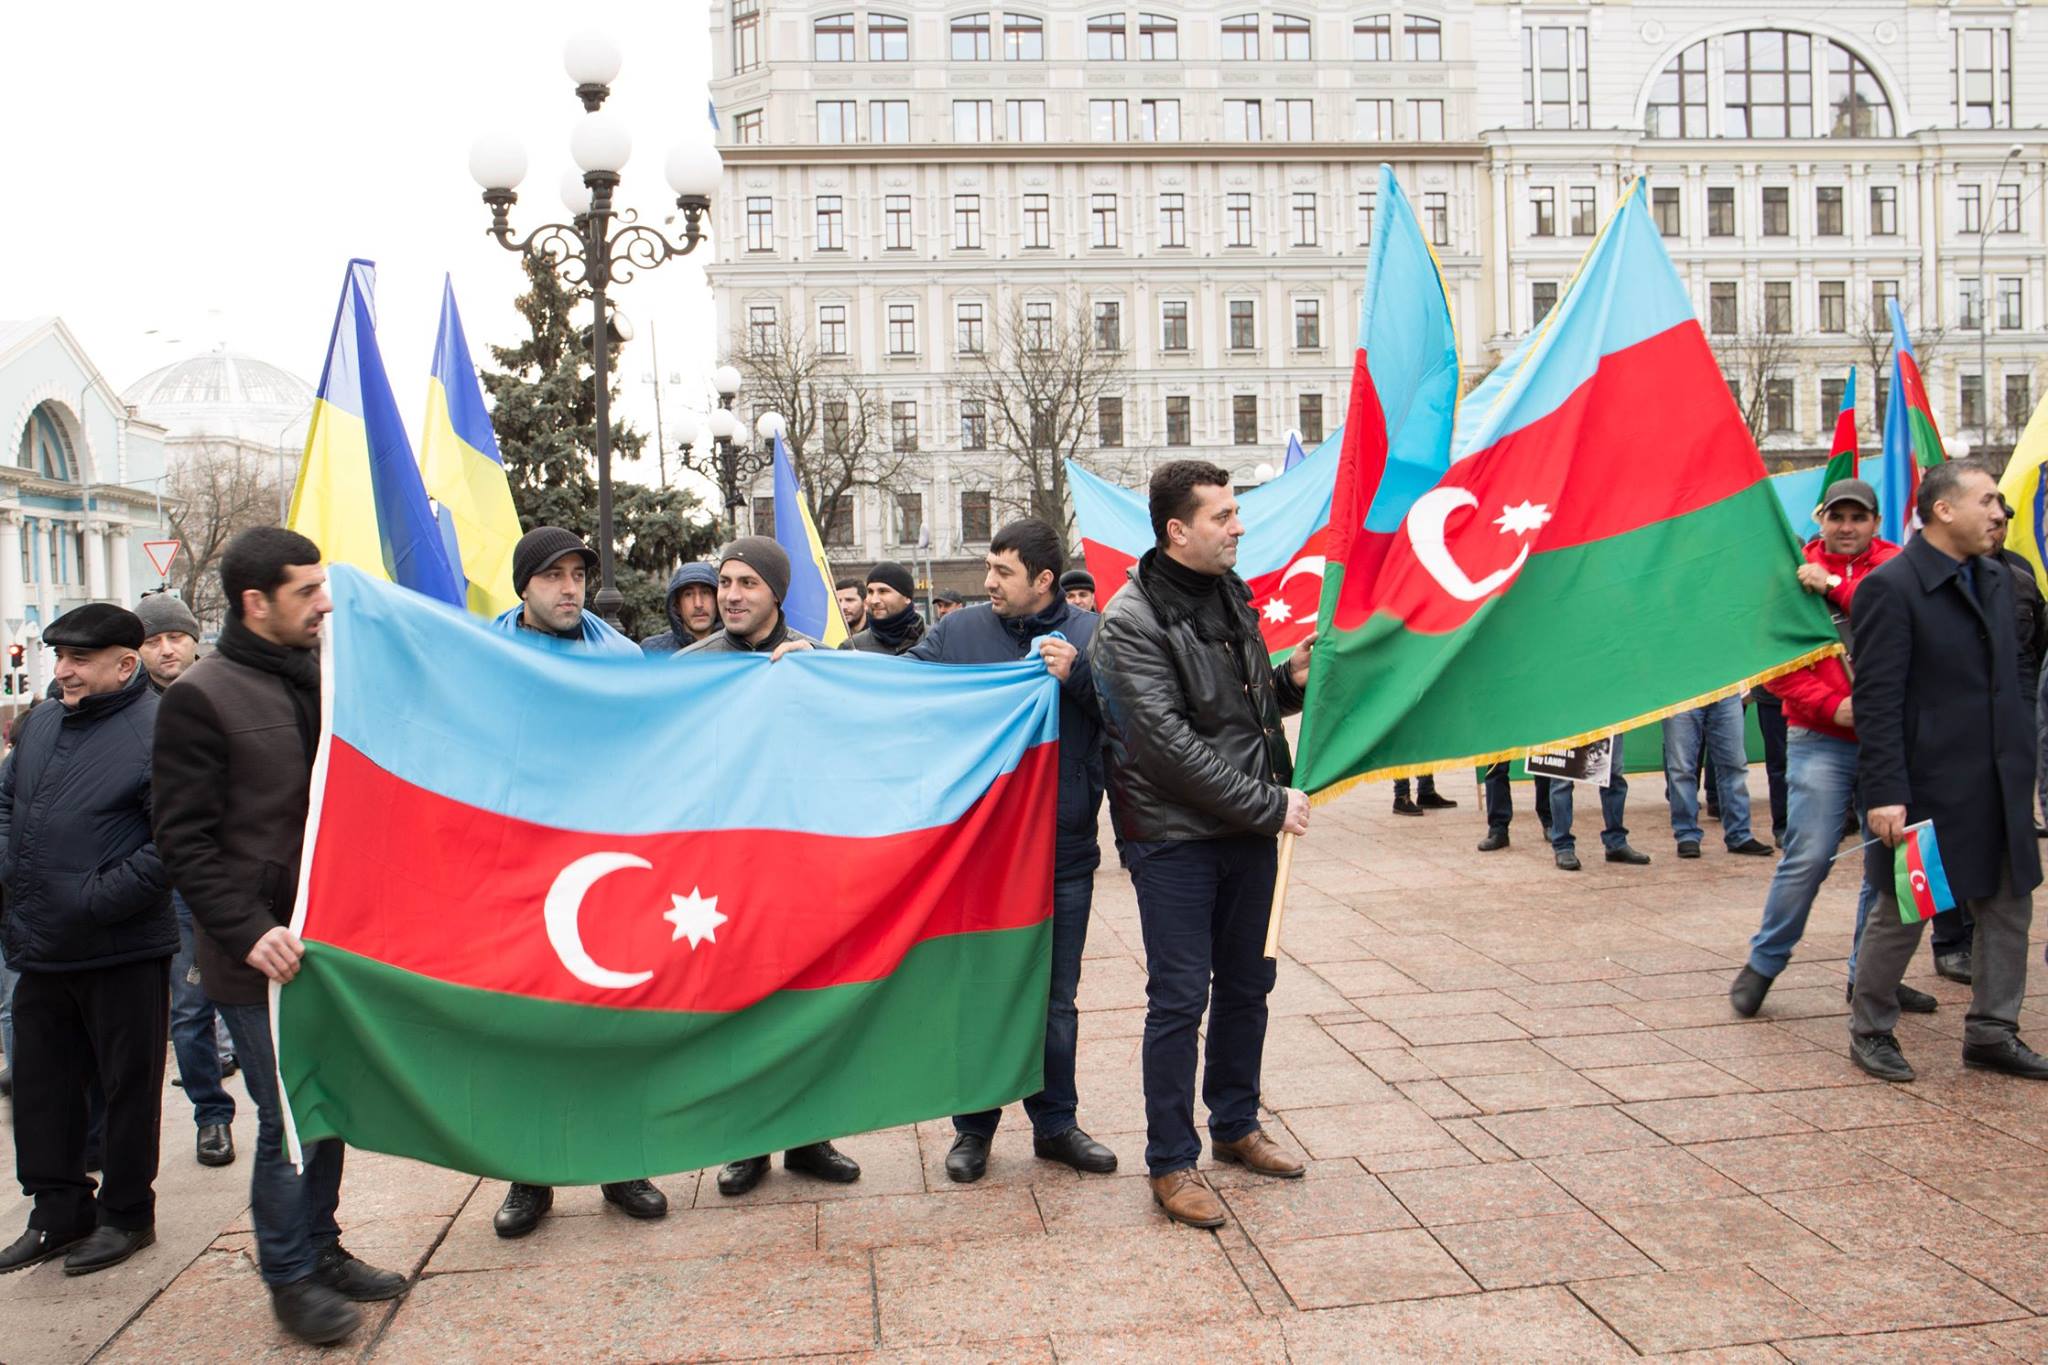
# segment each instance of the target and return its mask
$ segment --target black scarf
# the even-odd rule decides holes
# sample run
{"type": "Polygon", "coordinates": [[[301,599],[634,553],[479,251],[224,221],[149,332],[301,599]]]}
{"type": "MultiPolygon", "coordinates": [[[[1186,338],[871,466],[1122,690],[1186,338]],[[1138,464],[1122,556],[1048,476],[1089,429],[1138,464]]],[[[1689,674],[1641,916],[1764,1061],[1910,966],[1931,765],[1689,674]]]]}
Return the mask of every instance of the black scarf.
{"type": "Polygon", "coordinates": [[[1165,620],[1191,620],[1198,638],[1212,642],[1243,643],[1245,622],[1237,604],[1250,598],[1234,574],[1209,575],[1187,567],[1155,548],[1144,553],[1139,566],[1140,585],[1165,620]]]}
{"type": "Polygon", "coordinates": [[[320,725],[320,668],[318,656],[313,650],[281,646],[253,633],[239,617],[229,617],[216,644],[217,652],[233,662],[278,676],[288,685],[288,692],[294,704],[305,753],[310,761],[316,752],[320,725]]]}
{"type": "Polygon", "coordinates": [[[907,607],[894,617],[878,618],[869,614],[868,627],[876,639],[888,648],[892,654],[901,653],[924,635],[924,623],[914,607],[907,607]]]}

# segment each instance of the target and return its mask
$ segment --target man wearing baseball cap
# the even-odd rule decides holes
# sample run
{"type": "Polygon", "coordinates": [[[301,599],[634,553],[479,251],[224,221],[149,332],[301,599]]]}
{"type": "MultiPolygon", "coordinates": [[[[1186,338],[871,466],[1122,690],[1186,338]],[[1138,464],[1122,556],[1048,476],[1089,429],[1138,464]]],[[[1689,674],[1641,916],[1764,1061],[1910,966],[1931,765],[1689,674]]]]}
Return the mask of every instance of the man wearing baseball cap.
{"type": "Polygon", "coordinates": [[[588,576],[598,565],[598,555],[573,533],[561,527],[541,526],[526,533],[515,545],[513,557],[513,586],[522,603],[495,618],[494,629],[549,647],[628,657],[640,657],[640,647],[585,608],[588,576]]]}

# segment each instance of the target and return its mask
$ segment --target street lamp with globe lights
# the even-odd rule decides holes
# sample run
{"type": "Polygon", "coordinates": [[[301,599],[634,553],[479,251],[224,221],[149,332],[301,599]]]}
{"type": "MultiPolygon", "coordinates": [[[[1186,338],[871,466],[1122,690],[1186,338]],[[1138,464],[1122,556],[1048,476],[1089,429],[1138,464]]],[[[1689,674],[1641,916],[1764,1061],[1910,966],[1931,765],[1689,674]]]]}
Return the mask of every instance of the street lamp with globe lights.
{"type": "MultiPolygon", "coordinates": [[[[704,239],[703,222],[723,171],[718,151],[707,142],[684,142],[669,152],[666,175],[684,219],[684,235],[678,242],[637,221],[636,213],[612,206],[622,170],[632,151],[631,133],[622,119],[601,109],[622,64],[618,46],[601,33],[585,32],[570,38],[564,48],[564,67],[586,112],[571,131],[571,154],[582,173],[566,172],[560,190],[573,222],[544,225],[515,240],[508,217],[527,169],[525,151],[515,138],[495,132],[476,139],[468,163],[493,218],[489,234],[508,250],[544,260],[565,285],[593,302],[592,344],[595,400],[595,452],[598,469],[600,586],[593,603],[598,614],[616,628],[622,598],[614,583],[614,528],[609,419],[609,346],[615,323],[606,293],[612,285],[627,283],[638,273],[694,251],[704,239]]],[[[629,326],[617,329],[623,339],[631,333],[629,326]]]]}
{"type": "Polygon", "coordinates": [[[739,533],[738,513],[741,501],[739,488],[737,452],[733,441],[741,429],[740,422],[727,404],[731,399],[721,394],[721,406],[707,414],[705,428],[714,444],[717,460],[717,470],[731,536],[739,533]]]}
{"type": "Polygon", "coordinates": [[[1978,264],[1980,411],[1981,432],[1988,438],[1990,432],[1991,390],[1988,362],[1988,318],[1993,296],[1985,274],[1986,250],[1993,217],[1997,211],[1998,196],[2004,185],[2007,172],[2014,160],[2024,155],[2026,149],[2023,143],[2015,142],[2008,147],[1999,167],[1999,173],[1991,204],[1983,214],[1980,222],[1978,264]]]}

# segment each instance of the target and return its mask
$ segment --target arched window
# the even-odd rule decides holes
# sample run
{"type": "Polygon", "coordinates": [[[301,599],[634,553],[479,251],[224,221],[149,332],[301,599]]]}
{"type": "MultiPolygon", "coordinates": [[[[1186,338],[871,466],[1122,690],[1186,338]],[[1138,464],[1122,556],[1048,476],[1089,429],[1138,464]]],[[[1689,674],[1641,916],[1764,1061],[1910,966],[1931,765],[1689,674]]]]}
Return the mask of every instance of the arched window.
{"type": "Polygon", "coordinates": [[[1259,59],[1259,17],[1256,13],[1238,15],[1224,18],[1221,25],[1222,47],[1222,60],[1255,61],[1259,59]]]}
{"type": "Polygon", "coordinates": [[[956,61],[988,61],[992,58],[990,16],[986,12],[956,17],[951,22],[951,58],[956,61]]]}
{"type": "Polygon", "coordinates": [[[1442,61],[1442,31],[1440,21],[1431,18],[1411,17],[1406,20],[1404,56],[1408,61],[1442,61]]]}
{"type": "Polygon", "coordinates": [[[1124,14],[1120,12],[1090,17],[1086,29],[1086,56],[1088,60],[1124,60],[1126,55],[1126,23],[1124,14]]]}
{"type": "Polygon", "coordinates": [[[1708,135],[1706,45],[1703,40],[1685,49],[1659,75],[1652,87],[1648,109],[1647,130],[1650,137],[1704,137],[1708,135]]]}
{"type": "Polygon", "coordinates": [[[1392,23],[1390,15],[1380,14],[1362,18],[1354,22],[1352,44],[1352,60],[1357,61],[1390,61],[1392,56],[1392,23]]]}
{"type": "Polygon", "coordinates": [[[1141,60],[1178,60],[1178,27],[1176,18],[1142,12],[1139,16],[1139,56],[1141,60]]]}
{"type": "Polygon", "coordinates": [[[1852,138],[1896,136],[1899,123],[1872,65],[1843,45],[1816,35],[1788,30],[1758,29],[1710,37],[1691,44],[1675,55],[1650,85],[1645,106],[1646,132],[1658,138],[1852,138]]]}
{"type": "Polygon", "coordinates": [[[1728,35],[1723,41],[1724,50],[1726,105],[1725,135],[1733,137],[1794,138],[1813,137],[1812,40],[1808,35],[1775,30],[1761,30],[1728,35]]]}
{"type": "Polygon", "coordinates": [[[880,62],[899,62],[908,60],[908,34],[909,26],[907,18],[885,14],[871,13],[867,21],[869,60],[880,62]]]}
{"type": "Polygon", "coordinates": [[[1889,103],[1873,71],[1860,57],[1832,41],[1828,46],[1830,122],[1828,135],[1832,137],[1892,137],[1896,135],[1896,126],[1889,103]]]}
{"type": "Polygon", "coordinates": [[[1044,21],[1037,17],[1021,14],[1005,13],[1005,59],[1011,61],[1036,61],[1044,59],[1044,21]]]}
{"type": "Polygon", "coordinates": [[[814,60],[820,62],[850,62],[855,60],[854,35],[854,14],[849,12],[823,16],[814,21],[814,60]]]}
{"type": "Polygon", "coordinates": [[[1311,59],[1311,30],[1309,21],[1303,17],[1277,13],[1272,19],[1272,34],[1274,42],[1274,59],[1286,61],[1307,61],[1311,59]]]}
{"type": "Polygon", "coordinates": [[[17,464],[42,478],[67,482],[75,481],[76,462],[72,444],[57,413],[45,402],[32,411],[22,433],[17,456],[17,464]]]}

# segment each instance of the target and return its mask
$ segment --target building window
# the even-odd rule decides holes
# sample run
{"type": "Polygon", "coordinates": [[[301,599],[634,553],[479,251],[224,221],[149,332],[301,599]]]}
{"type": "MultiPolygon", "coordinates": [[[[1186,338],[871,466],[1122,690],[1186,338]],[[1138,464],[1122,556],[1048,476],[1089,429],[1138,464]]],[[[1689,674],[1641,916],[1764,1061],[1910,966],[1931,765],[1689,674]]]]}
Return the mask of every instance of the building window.
{"type": "Polygon", "coordinates": [[[1186,247],[1185,230],[1185,197],[1183,192],[1161,193],[1159,204],[1161,247],[1182,248],[1186,247]]]}
{"type": "Polygon", "coordinates": [[[1311,61],[1311,28],[1308,18],[1293,15],[1275,14],[1272,20],[1272,33],[1275,61],[1311,61]]]}
{"type": "Polygon", "coordinates": [[[1221,26],[1222,59],[1228,61],[1255,61],[1259,59],[1259,16],[1255,14],[1243,14],[1223,19],[1221,26]]]}
{"type": "Polygon", "coordinates": [[[1229,348],[1234,351],[1247,351],[1256,349],[1257,343],[1255,309],[1254,301],[1246,299],[1232,299],[1227,304],[1229,348]]]}
{"type": "Polygon", "coordinates": [[[1171,17],[1141,12],[1139,16],[1139,56],[1141,60],[1178,60],[1178,32],[1177,21],[1171,17]]]}
{"type": "Polygon", "coordinates": [[[909,102],[901,100],[874,100],[869,103],[870,119],[869,139],[874,143],[907,143],[909,139],[909,102]]]}
{"type": "Polygon", "coordinates": [[[1734,335],[1740,329],[1739,285],[1735,281],[1712,281],[1709,286],[1709,331],[1717,335],[1734,335]]]}
{"type": "Polygon", "coordinates": [[[1143,100],[1139,106],[1139,139],[1147,141],[1181,141],[1180,104],[1179,100],[1143,100]]]}
{"type": "Polygon", "coordinates": [[[1530,286],[1531,294],[1531,327],[1540,326],[1554,308],[1558,298],[1558,284],[1554,281],[1532,281],[1530,286]]]}
{"type": "Polygon", "coordinates": [[[813,23],[814,43],[814,60],[820,62],[850,62],[855,60],[854,45],[854,14],[848,12],[820,17],[813,23]]]}
{"type": "Polygon", "coordinates": [[[1297,349],[1318,350],[1322,348],[1320,300],[1315,298],[1296,298],[1294,302],[1294,344],[1297,349]]]}
{"type": "Polygon", "coordinates": [[[1274,101],[1276,120],[1276,139],[1283,141],[1313,141],[1313,102],[1308,99],[1279,99],[1274,101]]]}
{"type": "Polygon", "coordinates": [[[733,50],[733,70],[735,74],[752,70],[760,64],[761,17],[760,0],[732,0],[731,15],[733,50]]]}
{"type": "Polygon", "coordinates": [[[893,194],[884,197],[885,248],[891,250],[907,250],[913,247],[911,200],[909,195],[893,194]]]}
{"type": "Polygon", "coordinates": [[[1892,111],[1875,74],[1862,59],[1832,41],[1828,46],[1830,116],[1830,137],[1893,137],[1895,130],[1892,111]]]}
{"type": "Polygon", "coordinates": [[[1051,247],[1049,193],[1028,193],[1023,196],[1024,237],[1023,246],[1029,249],[1042,249],[1051,247]]]}
{"type": "Polygon", "coordinates": [[[1846,281],[1820,281],[1818,285],[1818,330],[1823,333],[1838,334],[1846,332],[1847,323],[1846,308],[1846,281]]]}
{"type": "Polygon", "coordinates": [[[1115,194],[1091,194],[1090,212],[1091,230],[1091,246],[1098,248],[1114,248],[1118,246],[1117,199],[1115,194]]]}
{"type": "Polygon", "coordinates": [[[992,55],[990,16],[986,12],[956,17],[951,22],[951,59],[957,61],[989,61],[992,55]]]}
{"type": "Polygon", "coordinates": [[[1555,192],[1551,187],[1531,187],[1530,192],[1532,215],[1531,237],[1551,237],[1556,235],[1555,192]]]}
{"type": "Polygon", "coordinates": [[[888,305],[886,316],[889,354],[899,356],[915,355],[916,348],[915,305],[902,303],[888,305]]]}
{"type": "Polygon", "coordinates": [[[1254,445],[1258,443],[1258,401],[1256,395],[1233,395],[1232,402],[1233,442],[1238,445],[1254,445]]]}
{"type": "Polygon", "coordinates": [[[1038,61],[1044,58],[1044,21],[1034,16],[1004,13],[1005,59],[1009,61],[1038,61]]]}
{"type": "Polygon", "coordinates": [[[1792,432],[1795,422],[1795,390],[1794,381],[1788,378],[1768,378],[1765,383],[1766,429],[1770,434],[1782,434],[1792,432]]]}
{"type": "Polygon", "coordinates": [[[844,218],[841,195],[820,195],[816,201],[816,248],[821,251],[844,250],[844,218]]]}
{"type": "Polygon", "coordinates": [[[1685,49],[1666,67],[1653,84],[1647,107],[1646,127],[1649,136],[1656,138],[1703,138],[1708,135],[1706,42],[1702,41],[1685,49]]]}
{"type": "Polygon", "coordinates": [[[894,538],[897,545],[914,546],[920,540],[923,530],[923,494],[899,492],[893,498],[895,517],[894,538]]]}
{"type": "MultiPolygon", "coordinates": [[[[1890,308],[1900,297],[1898,280],[1873,280],[1871,286],[1871,326],[1880,331],[1890,331],[1890,308]]],[[[1879,403],[1879,411],[1883,410],[1883,404],[1879,403]]]]}
{"type": "Polygon", "coordinates": [[[1441,141],[1444,135],[1444,102],[1440,99],[1410,100],[1410,137],[1415,140],[1426,141],[1441,141]]]}
{"type": "Polygon", "coordinates": [[[990,494],[986,491],[969,490],[961,492],[960,499],[961,534],[964,541],[971,543],[985,543],[990,539],[991,531],[990,494]]]}
{"type": "Polygon", "coordinates": [[[1118,448],[1124,445],[1123,422],[1123,405],[1121,397],[1102,397],[1097,400],[1097,424],[1098,445],[1104,448],[1118,448]]]}
{"type": "Polygon", "coordinates": [[[954,196],[954,248],[964,250],[979,250],[982,246],[980,196],[976,194],[960,194],[954,196]]]}
{"type": "Polygon", "coordinates": [[[818,126],[818,139],[821,144],[847,144],[857,141],[857,118],[855,101],[819,101],[816,106],[818,126]]]}
{"type": "Polygon", "coordinates": [[[822,432],[825,450],[829,453],[842,454],[848,451],[851,433],[848,401],[841,399],[826,400],[822,405],[822,432]]]}
{"type": "Polygon", "coordinates": [[[1874,391],[1874,400],[1875,410],[1881,417],[1888,409],[1889,375],[1881,368],[1875,378],[1874,391]]]}
{"type": "Polygon", "coordinates": [[[774,526],[774,500],[772,496],[757,495],[751,498],[751,526],[763,534],[772,534],[774,526]]]}
{"type": "Polygon", "coordinates": [[[818,312],[818,349],[821,355],[834,356],[845,356],[848,348],[847,309],[845,304],[820,305],[818,312]]]}
{"type": "Polygon", "coordinates": [[[1292,195],[1291,219],[1293,230],[1293,245],[1297,247],[1313,247],[1317,245],[1318,195],[1312,191],[1294,191],[1292,195]]]}
{"type": "Polygon", "coordinates": [[[1043,143],[1046,139],[1046,108],[1044,100],[1006,100],[1007,131],[1010,142],[1043,143]]]}
{"type": "Polygon", "coordinates": [[[915,400],[894,400],[891,404],[891,430],[892,448],[899,452],[913,452],[918,449],[917,408],[915,400]]]}
{"type": "Polygon", "coordinates": [[[1128,101],[1120,99],[1103,99],[1089,101],[1091,140],[1121,142],[1129,139],[1128,101]]]}
{"type": "Polygon", "coordinates": [[[1319,394],[1301,394],[1298,400],[1298,428],[1303,445],[1311,447],[1320,444],[1325,438],[1323,408],[1323,396],[1319,394]]]}
{"type": "Polygon", "coordinates": [[[1790,335],[1793,329],[1792,283],[1784,280],[1766,280],[1764,284],[1764,330],[1768,335],[1790,335]]]}
{"type": "Polygon", "coordinates": [[[1184,395],[1172,395],[1165,398],[1166,428],[1166,445],[1170,447],[1183,447],[1191,445],[1191,399],[1184,395]]]}
{"type": "Polygon", "coordinates": [[[957,100],[952,103],[954,141],[966,143],[994,141],[993,100],[957,100]]]}
{"type": "Polygon", "coordinates": [[[1426,191],[1424,195],[1424,224],[1432,245],[1445,246],[1449,245],[1448,220],[1448,193],[1440,191],[1426,191]]]}
{"type": "Polygon", "coordinates": [[[1360,190],[1357,195],[1357,232],[1359,246],[1369,246],[1372,240],[1373,224],[1376,207],[1376,190],[1360,190]]]}
{"type": "Polygon", "coordinates": [[[2004,28],[1960,28],[1955,31],[1955,61],[1956,111],[1959,126],[1966,129],[2008,128],[2012,126],[2012,81],[2011,32],[2004,28]]]}
{"type": "Polygon", "coordinates": [[[1830,236],[1839,236],[1844,234],[1844,192],[1840,186],[1822,186],[1816,188],[1815,213],[1815,231],[1817,235],[1830,236]]]}
{"type": "Polygon", "coordinates": [[[1959,326],[1969,330],[1979,330],[1983,324],[1981,279],[1974,277],[1964,277],[1957,280],[1959,307],[1959,326]]]}
{"type": "Polygon", "coordinates": [[[735,118],[735,139],[740,145],[759,144],[764,140],[763,110],[752,110],[738,114],[735,118]]]}
{"type": "Polygon", "coordinates": [[[835,496],[832,507],[826,512],[823,525],[820,529],[821,538],[825,546],[835,548],[845,548],[854,545],[854,498],[851,493],[835,496]]]}
{"type": "Polygon", "coordinates": [[[2015,430],[2022,428],[2028,421],[2032,408],[2030,377],[2024,373],[2004,375],[2004,415],[2006,426],[2015,430]]]}
{"type": "Polygon", "coordinates": [[[1660,235],[1668,237],[1679,237],[1682,232],[1680,198],[1678,189],[1674,187],[1652,187],[1652,212],[1660,235]]]}
{"type": "Polygon", "coordinates": [[[1978,234],[1982,227],[1982,200],[1981,185],[1965,185],[1958,187],[1957,195],[1958,215],[1958,228],[1961,233],[1978,234]]]}
{"type": "MultiPolygon", "coordinates": [[[[17,465],[47,480],[69,482],[73,480],[77,464],[71,440],[51,404],[43,403],[34,408],[24,426],[16,460],[17,465]]],[[[33,537],[25,533],[23,538],[24,547],[33,537]]]]}
{"type": "Polygon", "coordinates": [[[1709,186],[1707,190],[1707,232],[1709,237],[1731,237],[1735,236],[1734,188],[1726,186],[1709,186]]]}
{"type": "Polygon", "coordinates": [[[1570,230],[1573,236],[1592,236],[1598,233],[1598,218],[1596,192],[1593,187],[1573,187],[1569,192],[1570,215],[1570,230]]]}
{"type": "Polygon", "coordinates": [[[981,450],[987,448],[987,427],[984,407],[981,400],[962,400],[960,405],[961,443],[962,450],[981,450]]]}
{"type": "Polygon", "coordinates": [[[1032,301],[1024,304],[1024,342],[1027,349],[1035,353],[1043,353],[1051,348],[1053,337],[1053,305],[1048,301],[1032,301]]]}
{"type": "Polygon", "coordinates": [[[908,42],[909,24],[907,18],[883,14],[870,14],[867,21],[869,60],[875,62],[900,62],[908,60],[908,42]]]}
{"type": "Polygon", "coordinates": [[[1820,408],[1824,423],[1830,423],[1836,414],[1841,412],[1847,393],[1847,382],[1841,378],[1823,378],[1820,383],[1820,408]]]}
{"type": "Polygon", "coordinates": [[[2023,279],[2005,276],[1997,281],[1998,318],[1997,325],[2001,331],[2023,331],[2023,279]]]}
{"type": "Polygon", "coordinates": [[[1789,236],[1791,231],[1789,208],[1789,188],[1782,186],[1766,186],[1761,189],[1761,230],[1763,236],[1789,236]]]}
{"type": "Polygon", "coordinates": [[[1391,60],[1392,21],[1390,15],[1380,14],[1365,17],[1355,21],[1353,26],[1351,50],[1352,60],[1359,62],[1381,62],[1391,60]]]}
{"type": "Polygon", "coordinates": [[[1873,186],[1870,190],[1870,231],[1872,235],[1883,236],[1898,235],[1898,225],[1897,212],[1898,192],[1895,186],[1873,186]]]}
{"type": "Polygon", "coordinates": [[[1812,39],[1808,34],[1771,30],[1757,30],[1727,35],[1722,39],[1726,94],[1724,135],[1733,138],[1805,138],[1813,136],[1812,39]]]}
{"type": "Polygon", "coordinates": [[[2020,216],[2020,186],[2002,183],[1997,189],[1995,208],[1995,231],[2002,234],[2015,233],[2021,231],[2020,216]]]}
{"type": "Polygon", "coordinates": [[[1252,219],[1251,196],[1250,192],[1231,192],[1226,195],[1226,216],[1227,232],[1226,245],[1232,247],[1250,247],[1252,243],[1252,219]]]}
{"type": "Polygon", "coordinates": [[[977,302],[956,304],[956,351],[961,354],[973,355],[983,353],[985,346],[985,329],[984,304],[977,302]]]}
{"type": "Polygon", "coordinates": [[[771,251],[774,245],[772,198],[764,196],[748,196],[745,202],[747,247],[748,251],[771,251]]]}
{"type": "Polygon", "coordinates": [[[1225,99],[1224,104],[1225,121],[1224,134],[1226,141],[1262,141],[1262,108],[1260,100],[1236,99],[1225,99]]]}
{"type": "Polygon", "coordinates": [[[1586,128],[1589,123],[1589,83],[1587,53],[1587,29],[1583,26],[1533,26],[1524,29],[1524,62],[1525,112],[1530,128],[1559,129],[1586,128]]]}
{"type": "Polygon", "coordinates": [[[1161,350],[1173,352],[1186,352],[1189,348],[1189,303],[1184,300],[1166,300],[1161,304],[1161,350]]]}
{"type": "Polygon", "coordinates": [[[748,340],[750,350],[756,354],[765,354],[773,351],[777,344],[777,313],[774,305],[751,305],[748,310],[748,340]]]}
{"type": "Polygon", "coordinates": [[[1355,99],[1354,104],[1354,138],[1363,141],[1386,141],[1395,138],[1393,122],[1394,101],[1390,99],[1355,99]]]}
{"type": "Polygon", "coordinates": [[[1095,302],[1093,311],[1094,329],[1094,345],[1099,350],[1114,352],[1121,350],[1121,305],[1119,301],[1103,300],[1095,302]]]}
{"type": "Polygon", "coordinates": [[[1088,60],[1124,60],[1126,55],[1126,22],[1122,12],[1089,18],[1086,29],[1086,54],[1088,60]]]}
{"type": "Polygon", "coordinates": [[[1404,54],[1408,61],[1435,62],[1442,60],[1441,22],[1435,19],[1412,16],[1407,19],[1404,31],[1405,40],[1404,54]]]}
{"type": "Polygon", "coordinates": [[[1961,426],[1975,428],[1983,426],[1983,399],[1984,393],[1983,378],[1981,374],[1961,374],[1958,378],[1959,405],[1959,417],[1961,426]]]}

